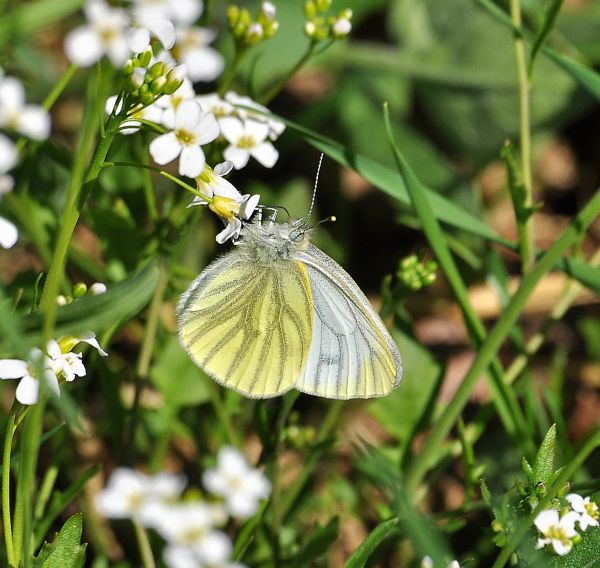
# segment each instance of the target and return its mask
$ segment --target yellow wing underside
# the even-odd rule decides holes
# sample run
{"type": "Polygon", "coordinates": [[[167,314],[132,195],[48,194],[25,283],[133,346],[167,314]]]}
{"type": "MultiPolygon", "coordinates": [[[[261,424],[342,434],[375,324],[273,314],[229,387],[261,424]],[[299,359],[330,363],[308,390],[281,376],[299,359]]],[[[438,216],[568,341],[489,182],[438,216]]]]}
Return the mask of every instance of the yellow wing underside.
{"type": "Polygon", "coordinates": [[[263,398],[277,396],[291,389],[300,375],[308,357],[313,329],[313,300],[306,270],[301,262],[286,260],[264,263],[238,262],[223,270],[199,292],[183,315],[180,324],[180,339],[196,363],[219,382],[250,397],[263,398]]]}

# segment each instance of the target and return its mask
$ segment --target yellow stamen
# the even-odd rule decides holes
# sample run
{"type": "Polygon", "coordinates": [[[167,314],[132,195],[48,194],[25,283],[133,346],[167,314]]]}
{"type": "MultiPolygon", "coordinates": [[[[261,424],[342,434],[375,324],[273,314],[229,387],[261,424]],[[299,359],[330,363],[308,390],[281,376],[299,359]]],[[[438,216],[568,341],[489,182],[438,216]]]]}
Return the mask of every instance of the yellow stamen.
{"type": "Polygon", "coordinates": [[[240,208],[240,204],[236,201],[234,199],[215,195],[212,201],[208,204],[209,209],[219,216],[225,219],[230,219],[239,214],[240,208]]]}

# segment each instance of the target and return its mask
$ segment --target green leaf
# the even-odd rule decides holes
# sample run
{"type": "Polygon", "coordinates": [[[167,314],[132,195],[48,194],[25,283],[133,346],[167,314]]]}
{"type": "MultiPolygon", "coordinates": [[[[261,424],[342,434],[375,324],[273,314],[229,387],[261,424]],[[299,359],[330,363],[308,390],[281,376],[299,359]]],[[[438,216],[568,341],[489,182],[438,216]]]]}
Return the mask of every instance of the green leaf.
{"type": "Polygon", "coordinates": [[[69,518],[51,543],[45,542],[38,556],[33,558],[33,568],[82,568],[85,560],[85,551],[88,544],[81,544],[83,513],[77,513],[69,518]]]}
{"type": "Polygon", "coordinates": [[[531,74],[534,67],[535,60],[540,50],[544,45],[548,37],[555,25],[560,11],[565,0],[551,0],[544,11],[543,18],[532,47],[529,66],[529,73],[531,74]]]}
{"type": "Polygon", "coordinates": [[[399,523],[399,519],[396,516],[383,522],[373,529],[367,537],[348,559],[344,568],[360,568],[364,567],[369,559],[380,545],[388,536],[392,531],[397,530],[399,523]]]}
{"type": "MultiPolygon", "coordinates": [[[[306,141],[342,165],[355,171],[368,181],[389,195],[405,205],[410,206],[411,202],[407,192],[405,182],[400,174],[376,161],[356,153],[336,142],[313,131],[285,119],[286,124],[304,137],[306,141]]],[[[508,242],[497,234],[485,223],[456,205],[448,199],[429,188],[424,188],[436,218],[452,226],[491,241],[511,246],[508,242]]]]}
{"type": "MultiPolygon", "coordinates": [[[[86,296],[58,309],[58,314],[55,337],[57,337],[89,331],[99,332],[131,318],[141,311],[150,299],[158,279],[158,270],[156,262],[150,262],[135,275],[110,287],[106,293],[95,296],[86,296]]],[[[21,319],[23,330],[23,342],[30,346],[39,345],[42,340],[41,328],[44,314],[34,314],[21,319]]],[[[11,334],[0,336],[0,350],[4,350],[11,345],[11,334]]]]}
{"type": "Polygon", "coordinates": [[[87,481],[97,474],[100,469],[100,465],[96,465],[89,468],[84,472],[64,491],[54,491],[47,511],[43,518],[36,524],[34,541],[38,546],[44,537],[52,524],[65,508],[68,504],[72,502],[82,490],[87,481]]]}
{"type": "Polygon", "coordinates": [[[598,100],[600,100],[600,75],[589,67],[563,54],[548,46],[544,46],[544,53],[554,61],[578,82],[585,89],[598,100]]]}
{"type": "Polygon", "coordinates": [[[20,35],[28,35],[44,27],[59,21],[78,10],[84,4],[84,0],[62,0],[58,2],[55,0],[40,0],[32,2],[24,3],[19,3],[17,7],[7,14],[3,15],[0,21],[0,45],[4,44],[11,38],[20,35]]]}
{"type": "Polygon", "coordinates": [[[322,557],[327,551],[330,545],[337,539],[339,527],[339,517],[334,517],[326,526],[317,525],[313,530],[306,544],[293,560],[294,565],[300,568],[312,565],[312,562],[322,557]]]}
{"type": "Polygon", "coordinates": [[[554,423],[550,428],[544,438],[536,456],[532,469],[531,480],[533,484],[542,483],[549,487],[550,481],[554,474],[556,466],[556,444],[557,438],[556,426],[554,423]]]}
{"type": "Polygon", "coordinates": [[[167,338],[166,344],[150,370],[150,378],[156,387],[162,392],[169,406],[177,407],[202,404],[211,398],[211,391],[208,382],[212,380],[196,366],[174,336],[167,338]]]}

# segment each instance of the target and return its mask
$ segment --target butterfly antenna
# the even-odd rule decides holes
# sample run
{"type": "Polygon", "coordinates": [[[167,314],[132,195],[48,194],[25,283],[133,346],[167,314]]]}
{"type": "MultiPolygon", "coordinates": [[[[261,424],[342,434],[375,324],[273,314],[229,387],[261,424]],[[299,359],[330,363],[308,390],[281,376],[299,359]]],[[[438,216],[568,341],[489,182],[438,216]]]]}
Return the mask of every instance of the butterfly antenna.
{"type": "Polygon", "coordinates": [[[307,225],[311,216],[314,207],[320,172],[323,159],[324,155],[325,154],[321,153],[319,159],[313,190],[311,202],[307,216],[303,224],[305,226],[307,225]]]}

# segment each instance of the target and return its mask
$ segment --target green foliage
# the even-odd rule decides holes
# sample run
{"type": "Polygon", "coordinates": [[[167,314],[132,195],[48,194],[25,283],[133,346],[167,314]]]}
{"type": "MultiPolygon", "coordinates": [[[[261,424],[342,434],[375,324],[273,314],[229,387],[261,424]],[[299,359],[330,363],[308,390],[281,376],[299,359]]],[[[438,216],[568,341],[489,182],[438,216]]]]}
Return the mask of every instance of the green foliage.
{"type": "Polygon", "coordinates": [[[64,524],[59,533],[56,534],[52,542],[45,542],[38,555],[34,558],[33,563],[34,568],[82,568],[85,561],[85,555],[87,544],[81,544],[81,538],[83,527],[83,516],[80,512],[69,518],[64,524]]]}

